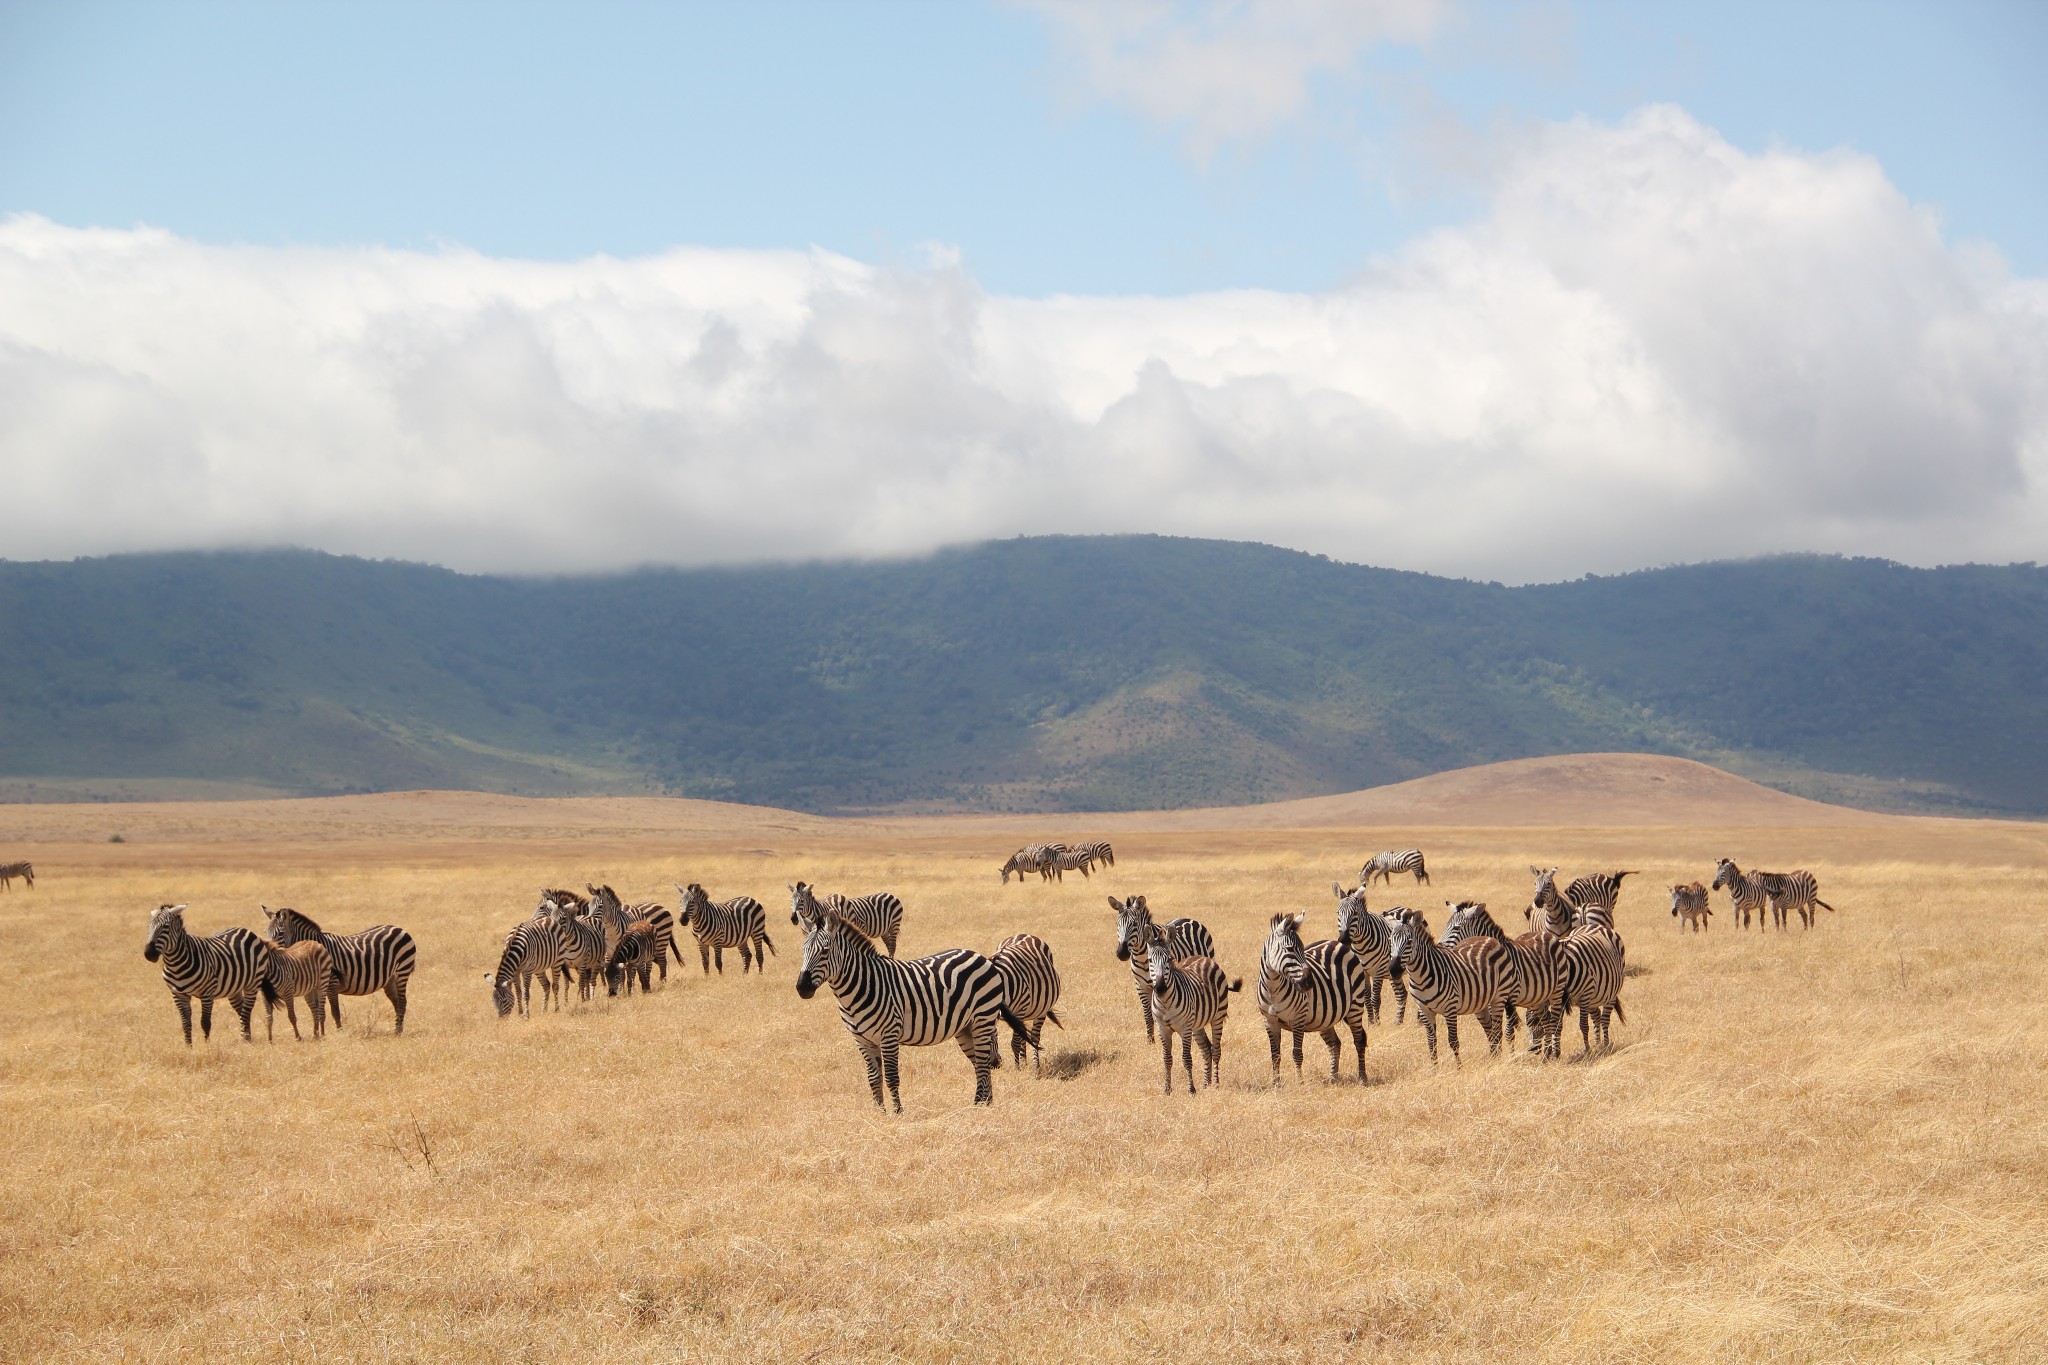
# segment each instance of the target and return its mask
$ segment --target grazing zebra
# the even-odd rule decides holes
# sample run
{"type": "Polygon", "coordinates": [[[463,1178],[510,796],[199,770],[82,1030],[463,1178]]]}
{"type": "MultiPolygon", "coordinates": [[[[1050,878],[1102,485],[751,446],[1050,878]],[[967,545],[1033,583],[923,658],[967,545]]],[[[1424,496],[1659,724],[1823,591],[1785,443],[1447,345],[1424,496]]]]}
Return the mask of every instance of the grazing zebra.
{"type": "Polygon", "coordinates": [[[29,889],[33,889],[35,884],[34,870],[32,864],[26,860],[12,863],[0,864],[0,890],[11,890],[11,883],[14,878],[24,878],[29,889]]]}
{"type": "Polygon", "coordinates": [[[1393,972],[1406,977],[1428,1040],[1431,1062],[1437,1061],[1435,1018],[1442,1014],[1454,1061],[1461,1065],[1456,1020],[1460,1014],[1476,1014],[1493,1050],[1497,1054],[1501,1043],[1503,1011],[1514,990],[1513,969],[1503,943],[1484,935],[1465,939],[1449,950],[1432,941],[1427,921],[1421,912],[1404,907],[1390,912],[1393,945],[1393,972]]]}
{"type": "Polygon", "coordinates": [[[683,962],[676,940],[674,917],[661,904],[649,902],[625,906],[610,885],[588,888],[592,893],[590,915],[603,915],[607,926],[607,943],[614,944],[632,920],[645,918],[655,928],[652,961],[662,982],[666,982],[669,955],[673,954],[679,968],[683,962]]]}
{"type": "Polygon", "coordinates": [[[395,1007],[395,1035],[402,1035],[407,1011],[407,986],[416,964],[416,944],[410,933],[395,925],[377,925],[351,935],[325,933],[309,916],[287,907],[273,912],[264,906],[267,938],[274,944],[287,947],[304,940],[318,938],[328,950],[334,966],[335,984],[327,999],[335,1026],[342,1024],[341,995],[368,995],[381,990],[395,1007]]]}
{"type": "Polygon", "coordinates": [[[1014,872],[1021,885],[1027,872],[1038,872],[1042,881],[1051,881],[1058,873],[1056,862],[1059,853],[1065,849],[1062,844],[1028,846],[1011,855],[1000,869],[1002,883],[1006,885],[1014,872]]]}
{"type": "Polygon", "coordinates": [[[650,970],[659,953],[659,931],[650,919],[632,920],[620,935],[606,962],[604,970],[608,996],[618,996],[622,984],[630,997],[636,975],[643,994],[650,992],[650,970]]]}
{"type": "Polygon", "coordinates": [[[1517,1006],[1529,1013],[1530,1049],[1548,1059],[1560,1056],[1562,1015],[1559,1003],[1563,986],[1556,936],[1540,928],[1511,939],[1489,914],[1485,903],[1463,902],[1450,905],[1450,915],[1441,946],[1448,949],[1472,935],[1484,935],[1501,943],[1507,951],[1513,974],[1513,993],[1505,1008],[1508,1042],[1514,1042],[1517,1006]]]}
{"type": "Polygon", "coordinates": [[[903,905],[898,897],[885,891],[857,897],[829,894],[821,901],[817,899],[814,888],[802,882],[789,884],[792,907],[790,921],[807,934],[815,925],[821,909],[829,908],[863,932],[882,943],[890,957],[894,957],[903,914],[903,905]]]}
{"type": "Polygon", "coordinates": [[[1376,877],[1390,885],[1392,875],[1399,873],[1413,873],[1418,884],[1428,884],[1430,880],[1421,851],[1412,849],[1377,853],[1363,865],[1360,875],[1361,886],[1369,886],[1376,877]]]}
{"type": "Polygon", "coordinates": [[[144,953],[145,961],[162,961],[162,975],[179,1011],[186,1045],[191,1046],[191,998],[200,998],[202,1036],[209,1041],[213,1000],[226,997],[240,1019],[245,1042],[253,1042],[251,1023],[253,1008],[268,963],[264,943],[251,930],[239,927],[226,928],[206,938],[191,937],[181,918],[188,905],[162,905],[150,915],[144,953]]]}
{"type": "Polygon", "coordinates": [[[1817,878],[1805,869],[1783,874],[1758,871],[1753,874],[1761,883],[1776,925],[1781,930],[1787,927],[1787,910],[1797,910],[1804,928],[1811,929],[1816,918],[1815,906],[1825,908],[1834,914],[1834,908],[1818,896],[1817,878]]]}
{"type": "Polygon", "coordinates": [[[493,1002],[500,1019],[509,1015],[516,1005],[520,1014],[530,1016],[531,978],[540,977],[544,998],[544,1011],[551,1002],[557,1008],[555,976],[567,957],[567,945],[551,919],[525,921],[508,933],[497,971],[485,977],[493,989],[493,1002]]]}
{"type": "Polygon", "coordinates": [[[1762,877],[1755,873],[1745,874],[1731,859],[1723,858],[1717,861],[1717,871],[1711,889],[1720,889],[1725,885],[1729,891],[1734,915],[1739,918],[1739,928],[1746,930],[1750,925],[1751,911],[1755,910],[1759,931],[1765,928],[1765,913],[1768,897],[1762,877]]]}
{"type": "Polygon", "coordinates": [[[1041,1033],[1046,1020],[1065,1029],[1055,1010],[1062,985],[1048,943],[1034,935],[1024,932],[1006,938],[991,959],[1003,982],[1003,1001],[1010,1014],[1027,1026],[1028,1031],[1013,1030],[1011,1039],[1014,1061],[1020,1072],[1028,1044],[1033,1057],[1035,1074],[1042,1074],[1041,1033]]]}
{"type": "Polygon", "coordinates": [[[721,902],[712,902],[700,884],[693,883],[686,886],[676,885],[684,899],[676,919],[679,925],[688,925],[696,939],[706,976],[710,973],[715,959],[718,971],[723,974],[722,954],[724,947],[738,947],[743,961],[743,975],[757,963],[765,974],[766,953],[776,950],[765,927],[765,911],[757,900],[745,895],[721,902]]]}
{"type": "Polygon", "coordinates": [[[1582,1037],[1582,1059],[1590,1054],[1592,1045],[1589,1027],[1596,1028],[1601,1051],[1609,1050],[1609,1012],[1626,1024],[1626,1017],[1619,998],[1625,975],[1625,946],[1612,928],[1597,923],[1574,930],[1558,942],[1561,982],[1560,1011],[1578,1008],[1582,1037]]]}
{"type": "MultiPolygon", "coordinates": [[[[1337,936],[1359,960],[1367,975],[1370,990],[1366,1003],[1366,1018],[1373,1026],[1379,1023],[1383,984],[1391,977],[1391,942],[1388,921],[1367,910],[1363,885],[1348,891],[1334,881],[1332,885],[1338,899],[1337,936]]],[[[1405,984],[1398,978],[1391,978],[1397,1005],[1397,1026],[1405,1022],[1407,992],[1405,984]]]]}
{"type": "MultiPolygon", "coordinates": [[[[1155,1039],[1152,981],[1144,945],[1153,926],[1145,895],[1136,895],[1121,901],[1112,896],[1108,900],[1117,917],[1117,957],[1130,963],[1149,1043],[1155,1039]]],[[[1193,956],[1214,957],[1214,942],[1209,930],[1198,921],[1184,917],[1168,922],[1162,929],[1173,958],[1193,956]]]]}
{"type": "Polygon", "coordinates": [[[1192,1046],[1198,1042],[1204,1055],[1204,1086],[1220,1082],[1221,1039],[1228,1012],[1229,994],[1241,990],[1242,979],[1227,981],[1221,967],[1207,954],[1176,956],[1170,932],[1147,922],[1145,944],[1152,993],[1151,1014],[1157,1018],[1159,1039],[1163,1050],[1165,1094],[1172,1095],[1172,1043],[1175,1032],[1181,1035],[1184,1068],[1191,1096],[1196,1092],[1192,1068],[1192,1046]]]}
{"type": "Polygon", "coordinates": [[[1298,1081],[1302,1077],[1304,1033],[1319,1033],[1330,1052],[1330,1082],[1336,1081],[1342,1052],[1337,1024],[1346,1024],[1352,1036],[1361,1085],[1366,1082],[1365,1051],[1368,1037],[1361,1019],[1368,997],[1366,968],[1344,942],[1323,939],[1305,947],[1299,934],[1304,914],[1281,912],[1273,915],[1261,954],[1258,1005],[1266,1021],[1275,1087],[1281,1084],[1281,1032],[1291,1032],[1298,1081]]]}
{"type": "Polygon", "coordinates": [[[613,939],[603,920],[572,915],[566,905],[556,901],[554,911],[548,920],[562,940],[564,952],[562,968],[565,975],[563,989],[566,994],[567,975],[573,973],[580,1000],[587,1001],[591,998],[597,981],[608,966],[613,939]]]}
{"type": "Polygon", "coordinates": [[[1672,916],[1680,920],[1682,933],[1687,927],[1697,932],[1705,931],[1712,913],[1707,890],[1698,881],[1685,884],[1675,884],[1670,887],[1672,916]]]}
{"type": "Polygon", "coordinates": [[[968,949],[954,949],[911,961],[883,957],[866,934],[827,908],[814,931],[806,937],[796,987],[799,998],[811,999],[820,984],[828,985],[838,1000],[841,1018],[862,1053],[875,1103],[882,1106],[885,1083],[896,1113],[901,1113],[898,1062],[899,1048],[955,1040],[976,1071],[975,1104],[992,1104],[991,1073],[998,1061],[997,1023],[1006,1021],[1015,1032],[1030,1032],[1005,1003],[1004,979],[990,959],[968,949]]]}
{"type": "Polygon", "coordinates": [[[1115,857],[1111,844],[1105,841],[1093,841],[1079,844],[1074,846],[1075,851],[1085,854],[1091,863],[1099,863],[1106,866],[1115,866],[1115,857]]]}
{"type": "Polygon", "coordinates": [[[328,996],[332,989],[334,974],[332,957],[319,939],[305,939],[284,948],[263,941],[267,960],[259,988],[265,1003],[267,1041],[274,1043],[274,1012],[281,999],[297,1041],[302,1039],[297,1023],[294,1002],[297,997],[304,996],[311,1012],[315,1040],[324,1038],[328,996]]]}

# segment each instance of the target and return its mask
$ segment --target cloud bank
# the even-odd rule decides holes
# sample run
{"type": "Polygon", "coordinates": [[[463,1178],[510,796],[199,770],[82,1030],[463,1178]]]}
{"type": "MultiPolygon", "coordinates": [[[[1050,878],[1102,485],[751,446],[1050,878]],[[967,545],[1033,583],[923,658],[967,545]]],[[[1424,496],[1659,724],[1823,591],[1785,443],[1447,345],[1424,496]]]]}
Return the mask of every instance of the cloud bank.
{"type": "Polygon", "coordinates": [[[833,255],[680,249],[649,258],[546,264],[466,253],[207,246],[152,230],[77,230],[29,216],[0,221],[0,555],[20,560],[160,548],[286,543],[514,573],[900,553],[1012,533],[1146,531],[1262,540],[1358,561],[1510,581],[1787,550],[1834,550],[1925,562],[2048,558],[2048,282],[2011,278],[1990,252],[1954,246],[1862,156],[1739,151],[1678,109],[1652,106],[1614,127],[1578,122],[1540,129],[1506,161],[1483,218],[1417,240],[1330,293],[1025,299],[988,296],[954,260],[889,271],[833,255]]]}

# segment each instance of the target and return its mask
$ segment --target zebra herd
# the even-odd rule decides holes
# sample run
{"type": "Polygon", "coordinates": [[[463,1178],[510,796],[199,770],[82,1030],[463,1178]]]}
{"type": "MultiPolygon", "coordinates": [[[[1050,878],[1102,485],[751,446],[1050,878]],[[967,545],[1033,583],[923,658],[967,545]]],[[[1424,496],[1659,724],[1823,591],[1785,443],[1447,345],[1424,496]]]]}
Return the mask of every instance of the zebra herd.
{"type": "Polygon", "coordinates": [[[1098,864],[1112,867],[1116,864],[1112,847],[1106,840],[1073,844],[1055,843],[1029,845],[1012,854],[1000,867],[1001,882],[1007,885],[1013,873],[1021,885],[1026,873],[1037,872],[1043,881],[1063,880],[1065,871],[1079,871],[1085,880],[1098,864]]]}
{"type": "Polygon", "coordinates": [[[274,1010],[282,1002],[296,1037],[300,1036],[294,1000],[303,997],[311,1010],[315,1039],[324,1035],[326,1016],[341,1024],[340,996],[384,992],[394,1006],[396,1034],[403,1035],[407,985],[415,966],[416,946],[410,934],[395,925],[378,925],[354,935],[326,934],[311,918],[295,910],[263,908],[267,932],[261,937],[244,927],[230,927],[203,938],[192,936],[183,923],[184,904],[163,904],[150,915],[144,950],[145,961],[162,962],[162,975],[178,1009],[187,1046],[192,1042],[191,1001],[199,999],[202,1037],[209,1040],[214,1000],[226,998],[240,1019],[244,1041],[252,1041],[251,1023],[254,1003],[259,994],[265,1002],[267,1032],[274,1040],[274,1010]]]}
{"type": "Polygon", "coordinates": [[[1753,869],[1746,873],[1730,859],[1722,858],[1717,861],[1716,875],[1710,889],[1697,881],[1670,886],[1670,913],[1680,921],[1680,929],[1705,932],[1712,913],[1708,891],[1727,887],[1733,916],[1742,930],[1749,927],[1753,911],[1759,932],[1766,928],[1767,916],[1781,931],[1787,928],[1789,914],[1797,913],[1804,928],[1813,928],[1817,906],[1834,914],[1835,908],[1819,897],[1817,877],[1805,869],[1782,874],[1753,869]]]}

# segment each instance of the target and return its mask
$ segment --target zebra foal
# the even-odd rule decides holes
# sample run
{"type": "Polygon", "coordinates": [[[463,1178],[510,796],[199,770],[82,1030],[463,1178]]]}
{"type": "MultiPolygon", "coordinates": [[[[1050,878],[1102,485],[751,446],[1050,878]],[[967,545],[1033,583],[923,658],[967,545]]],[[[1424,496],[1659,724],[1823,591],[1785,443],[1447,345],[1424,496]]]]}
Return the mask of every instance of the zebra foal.
{"type": "Polygon", "coordinates": [[[316,1040],[324,1037],[329,995],[333,988],[334,970],[332,958],[323,942],[310,938],[283,948],[264,941],[267,961],[259,987],[266,1009],[266,1041],[274,1043],[274,1011],[282,1001],[296,1040],[303,1040],[296,1021],[295,998],[304,997],[312,1016],[313,1035],[316,1040]]]}
{"type": "Polygon", "coordinates": [[[1004,1003],[1010,1013],[1027,1026],[1028,1032],[1012,1031],[1011,1042],[1015,1065],[1021,1071],[1027,1045],[1034,1059],[1034,1073],[1042,1075],[1041,1032],[1046,1021],[1065,1029],[1055,1010],[1062,984],[1048,943],[1034,935],[1024,932],[1006,938],[990,959],[1002,980],[1004,1003]]]}
{"type": "Polygon", "coordinates": [[[1712,913],[1707,890],[1697,880],[1687,884],[1675,884],[1670,887],[1671,915],[1680,921],[1681,932],[1689,928],[1696,932],[1705,932],[1712,913]]]}
{"type": "Polygon", "coordinates": [[[1330,1082],[1336,1083],[1341,1058],[1340,1023],[1349,1028],[1356,1053],[1360,1084],[1366,1084],[1365,1052],[1368,1038],[1361,1017],[1366,1007],[1368,990],[1364,965],[1342,941],[1322,940],[1305,947],[1299,934],[1304,914],[1281,912],[1271,916],[1267,938],[1261,952],[1257,1003],[1265,1018],[1275,1087],[1281,1084],[1281,1033],[1291,1032],[1298,1081],[1302,1075],[1304,1034],[1319,1033],[1330,1052],[1330,1082]]]}
{"type": "Polygon", "coordinates": [[[1227,981],[1221,967],[1207,954],[1175,958],[1169,932],[1147,922],[1145,946],[1152,994],[1151,1012],[1156,1017],[1163,1056],[1165,1094],[1172,1095],[1172,1043],[1175,1032],[1181,1035],[1183,1063],[1190,1095],[1197,1093],[1191,1064],[1193,1046],[1198,1043],[1204,1055],[1204,1086],[1219,1083],[1222,1035],[1227,1018],[1230,994],[1241,990],[1242,979],[1227,981]]]}
{"type": "MultiPolygon", "coordinates": [[[[1154,926],[1144,894],[1120,899],[1113,896],[1107,898],[1117,921],[1117,959],[1129,962],[1146,1029],[1148,1042],[1155,1039],[1155,1016],[1151,975],[1146,945],[1154,926]]],[[[1160,927],[1173,958],[1199,956],[1213,958],[1215,953],[1213,937],[1207,928],[1198,921],[1184,917],[1175,919],[1160,927]]]]}
{"type": "Polygon", "coordinates": [[[828,909],[806,938],[796,988],[799,998],[811,999],[821,984],[829,987],[838,1001],[841,1019],[862,1054],[875,1104],[882,1106],[885,1085],[895,1112],[900,1113],[899,1048],[956,1041],[976,1072],[975,1104],[992,1104],[991,1072],[998,1063],[997,1024],[1004,1021],[1016,1032],[1029,1032],[1004,1001],[1004,980],[991,960],[971,950],[955,949],[906,962],[882,956],[867,935],[828,909]]]}
{"type": "Polygon", "coordinates": [[[245,1042],[253,1042],[251,1020],[254,1003],[264,977],[266,954],[264,942],[247,928],[229,927],[205,938],[194,938],[181,919],[187,904],[163,905],[150,915],[144,953],[145,961],[162,962],[162,976],[179,1010],[185,1043],[191,1045],[191,998],[200,998],[202,1036],[209,1041],[214,999],[227,998],[239,1018],[245,1042]]]}

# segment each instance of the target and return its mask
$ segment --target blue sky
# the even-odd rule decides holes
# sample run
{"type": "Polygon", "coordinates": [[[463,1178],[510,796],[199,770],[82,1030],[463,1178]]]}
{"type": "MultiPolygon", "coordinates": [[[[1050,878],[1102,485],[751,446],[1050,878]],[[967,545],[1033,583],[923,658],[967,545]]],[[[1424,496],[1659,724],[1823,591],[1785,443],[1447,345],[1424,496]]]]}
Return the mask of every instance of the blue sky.
{"type": "Polygon", "coordinates": [[[158,226],[209,243],[465,245],[491,255],[553,259],[650,253],[672,245],[825,248],[876,264],[911,259],[929,242],[957,248],[984,287],[1007,294],[1181,293],[1220,288],[1325,289],[1431,226],[1470,214],[1483,176],[1457,148],[1524,120],[1614,119],[1645,103],[1675,102],[1741,148],[1857,149],[1874,156],[1905,195],[1938,211],[1950,236],[1992,242],[2024,274],[2048,269],[2048,4],[2014,3],[1477,4],[1460,8],[1425,43],[1394,42],[1313,79],[1313,99],[1298,117],[1194,155],[1182,128],[1086,90],[1063,67],[1056,26],[1033,9],[967,4],[135,4],[72,0],[0,6],[0,212],[32,212],[72,226],[158,226]]]}
{"type": "Polygon", "coordinates": [[[1013,4],[0,3],[0,467],[9,491],[0,558],[29,559],[152,549],[287,544],[517,573],[917,552],[947,543],[1032,532],[1157,532],[1267,541],[1350,560],[1514,582],[1788,550],[1877,555],[1912,562],[2048,560],[2048,85],[2048,3],[1621,4],[1602,0],[1022,0],[1013,4]]]}

